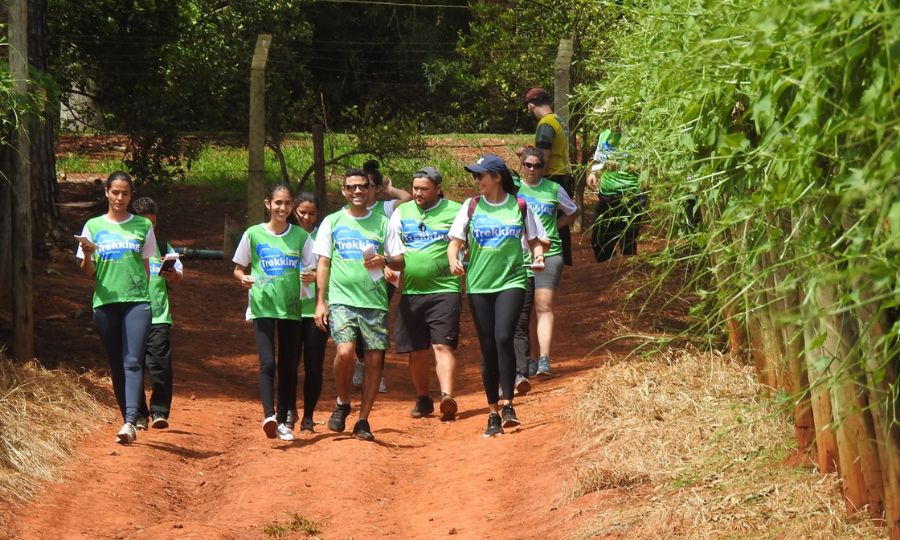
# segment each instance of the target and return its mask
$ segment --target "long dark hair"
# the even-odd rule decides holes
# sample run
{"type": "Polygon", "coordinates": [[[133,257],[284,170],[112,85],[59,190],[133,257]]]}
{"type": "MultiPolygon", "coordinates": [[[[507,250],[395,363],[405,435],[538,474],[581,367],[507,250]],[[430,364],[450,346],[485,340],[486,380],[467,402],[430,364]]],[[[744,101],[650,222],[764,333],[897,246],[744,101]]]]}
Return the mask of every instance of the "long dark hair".
{"type": "MultiPolygon", "coordinates": [[[[296,214],[296,211],[300,204],[306,202],[311,202],[316,206],[317,212],[321,207],[318,199],[314,193],[307,191],[301,191],[295,196],[293,201],[294,209],[288,219],[289,222],[294,225],[301,226],[298,218],[296,214]]],[[[319,215],[317,222],[321,222],[323,216],[319,215]]]]}
{"type": "Polygon", "coordinates": [[[372,183],[377,187],[381,186],[383,182],[383,176],[379,169],[380,165],[377,160],[372,159],[365,162],[362,167],[363,170],[372,183]]]}

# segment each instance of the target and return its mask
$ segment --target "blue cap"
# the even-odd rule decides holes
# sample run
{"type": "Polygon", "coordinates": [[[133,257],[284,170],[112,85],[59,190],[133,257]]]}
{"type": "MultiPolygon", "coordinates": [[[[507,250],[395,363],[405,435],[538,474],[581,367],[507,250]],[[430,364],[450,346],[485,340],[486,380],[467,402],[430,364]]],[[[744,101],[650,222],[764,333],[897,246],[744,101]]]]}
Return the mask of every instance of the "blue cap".
{"type": "Polygon", "coordinates": [[[508,170],[506,165],[502,158],[494,154],[486,154],[477,160],[475,164],[470,165],[463,167],[467,172],[472,173],[496,172],[497,173],[505,172],[508,170]]]}

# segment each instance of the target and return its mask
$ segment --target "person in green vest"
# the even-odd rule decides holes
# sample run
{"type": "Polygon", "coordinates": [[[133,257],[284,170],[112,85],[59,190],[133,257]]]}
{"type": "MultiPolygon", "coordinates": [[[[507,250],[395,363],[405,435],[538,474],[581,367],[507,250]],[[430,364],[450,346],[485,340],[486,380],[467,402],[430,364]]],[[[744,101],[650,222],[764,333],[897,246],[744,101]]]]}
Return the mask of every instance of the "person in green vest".
{"type": "MultiPolygon", "coordinates": [[[[552,106],[553,101],[551,96],[545,89],[538,87],[533,87],[525,94],[524,101],[528,111],[537,121],[535,134],[534,145],[541,153],[542,160],[545,164],[545,176],[550,180],[562,186],[571,198],[574,194],[574,187],[569,160],[569,136],[564,119],[554,113],[552,106]]],[[[561,251],[565,265],[570,267],[573,263],[571,249],[571,233],[568,225],[559,229],[561,251]]]]}
{"type": "MultiPolygon", "coordinates": [[[[298,359],[301,354],[304,366],[303,397],[304,407],[300,427],[301,431],[314,432],[314,425],[313,415],[320,396],[323,384],[323,368],[328,334],[317,326],[314,319],[316,303],[315,292],[315,283],[316,275],[315,266],[301,270],[301,280],[310,294],[301,298],[301,338],[298,359]]],[[[319,209],[319,201],[313,193],[301,192],[294,198],[294,222],[307,231],[313,242],[318,234],[319,209]]],[[[293,430],[297,415],[295,410],[288,410],[286,424],[293,430]]]]}
{"type": "MultiPolygon", "coordinates": [[[[374,212],[384,214],[389,220],[396,208],[401,204],[412,200],[412,195],[405,190],[395,187],[390,179],[384,177],[380,171],[380,163],[373,159],[365,162],[362,168],[371,183],[367,196],[367,208],[374,212]],[[384,196],[385,200],[379,200],[379,196],[384,196]]],[[[356,358],[355,369],[352,381],[355,388],[362,388],[365,369],[363,360],[365,351],[361,340],[356,347],[356,358]]],[[[392,297],[396,287],[395,283],[399,283],[399,274],[395,274],[389,267],[385,267],[384,272],[387,283],[389,302],[392,297]]],[[[387,389],[383,374],[379,386],[379,393],[387,393],[387,389]]]]}
{"type": "Polygon", "coordinates": [[[451,273],[466,277],[467,296],[478,336],[482,357],[482,381],[489,409],[485,438],[503,434],[505,428],[517,426],[521,423],[513,406],[513,392],[515,373],[514,331],[522,308],[527,280],[523,249],[531,249],[532,262],[529,266],[539,271],[543,266],[543,242],[547,236],[540,222],[523,201],[516,197],[517,188],[504,161],[497,155],[487,154],[464,169],[472,174],[479,191],[478,199],[466,199],[458,212],[450,229],[447,255],[451,273]],[[467,261],[460,260],[460,254],[468,244],[467,261]],[[504,395],[501,417],[500,389],[504,395]]]}
{"type": "MultiPolygon", "coordinates": [[[[151,302],[152,321],[148,333],[145,355],[145,372],[149,372],[152,390],[149,409],[145,399],[141,399],[140,414],[136,426],[139,430],[146,430],[148,426],[158,429],[168,428],[173,392],[173,375],[170,334],[173,323],[169,305],[168,288],[179,284],[183,278],[183,265],[178,257],[172,266],[163,267],[163,257],[176,254],[173,247],[156,235],[158,248],[156,254],[149,259],[149,286],[151,302]]],[[[132,205],[134,212],[150,221],[156,234],[159,210],[155,201],[149,197],[142,197],[135,200],[132,205]]]]}
{"type": "Polygon", "coordinates": [[[250,227],[244,232],[234,254],[234,276],[248,292],[248,305],[245,318],[253,321],[255,337],[259,359],[259,385],[264,417],[262,427],[267,437],[290,441],[296,439],[287,423],[287,410],[296,409],[297,363],[302,315],[301,270],[315,265],[311,241],[306,231],[288,221],[293,211],[293,196],[287,184],[270,185],[264,202],[268,221],[250,227]],[[278,372],[277,409],[275,399],[275,376],[278,372]]]}
{"type": "Polygon", "coordinates": [[[314,253],[319,257],[317,265],[317,302],[315,320],[320,329],[328,329],[335,344],[334,376],[337,387],[337,400],[328,424],[329,429],[336,432],[344,431],[349,413],[356,344],[360,339],[364,342],[365,381],[363,385],[359,417],[353,429],[353,437],[362,440],[374,440],[368,417],[378,392],[388,340],[387,314],[388,310],[387,286],[384,277],[385,266],[400,272],[404,267],[404,248],[400,238],[389,231],[387,217],[366,207],[370,182],[364,171],[350,168],[345,174],[341,188],[348,205],[326,217],[320,226],[316,239],[314,253]]]}
{"type": "Polygon", "coordinates": [[[118,171],[111,174],[104,183],[108,209],[105,214],[88,220],[77,237],[79,245],[76,255],[83,273],[95,281],[92,305],[95,326],[106,350],[115,397],[124,422],[116,436],[117,443],[128,445],[136,440],[136,425],[140,412],[140,404],[143,394],[143,370],[146,341],[152,317],[148,282],[149,259],[158,253],[152,224],[148,219],[131,214],[128,209],[133,193],[133,181],[127,173],[118,171]]]}
{"type": "Polygon", "coordinates": [[[402,275],[402,292],[394,331],[397,353],[409,353],[409,370],[418,396],[409,414],[416,419],[427,416],[434,412],[434,403],[429,394],[430,350],[434,353],[436,372],[441,391],[440,410],[442,422],[455,420],[458,407],[453,395],[456,370],[455,350],[459,341],[460,311],[460,278],[451,273],[447,260],[448,232],[460,208],[460,204],[441,197],[442,174],[433,167],[427,166],[414,173],[412,184],[414,200],[399,205],[389,221],[389,228],[400,237],[405,247],[405,269],[402,275]]]}
{"type": "Polygon", "coordinates": [[[526,298],[517,328],[515,341],[517,362],[516,391],[523,396],[530,388],[529,376],[550,376],[550,354],[554,325],[553,299],[563,271],[563,259],[559,230],[573,223],[578,214],[578,208],[563,187],[543,175],[545,165],[540,150],[528,146],[521,155],[522,174],[517,183],[519,196],[526,200],[529,208],[540,220],[550,241],[550,245],[544,254],[544,271],[530,275],[526,292],[526,298]],[[530,334],[536,335],[538,346],[538,358],[534,361],[530,355],[530,334]],[[530,332],[532,303],[536,321],[534,332],[530,332]]]}
{"type": "Polygon", "coordinates": [[[598,191],[597,217],[592,234],[592,246],[597,262],[608,261],[614,254],[615,248],[618,244],[623,256],[637,254],[637,243],[640,221],[646,201],[646,196],[641,192],[636,165],[622,148],[622,133],[619,128],[605,130],[600,133],[587,180],[587,186],[598,191]]]}

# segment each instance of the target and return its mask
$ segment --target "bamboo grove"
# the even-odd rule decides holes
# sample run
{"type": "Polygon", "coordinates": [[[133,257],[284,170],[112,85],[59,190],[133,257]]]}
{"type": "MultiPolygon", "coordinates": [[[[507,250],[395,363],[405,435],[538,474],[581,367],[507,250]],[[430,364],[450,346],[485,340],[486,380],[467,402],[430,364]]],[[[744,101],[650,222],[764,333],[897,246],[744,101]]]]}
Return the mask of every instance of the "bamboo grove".
{"type": "Polygon", "coordinates": [[[654,201],[650,214],[671,235],[666,249],[652,256],[662,275],[687,268],[687,292],[697,299],[693,313],[704,331],[725,338],[734,352],[754,360],[760,378],[793,414],[798,450],[808,450],[822,472],[838,472],[849,511],[865,510],[885,521],[893,539],[900,539],[900,449],[898,318],[900,255],[900,13],[898,0],[774,1],[650,0],[608,3],[618,20],[604,55],[605,81],[578,96],[582,104],[614,104],[595,120],[622,127],[630,152],[642,159],[642,180],[654,201]]]}

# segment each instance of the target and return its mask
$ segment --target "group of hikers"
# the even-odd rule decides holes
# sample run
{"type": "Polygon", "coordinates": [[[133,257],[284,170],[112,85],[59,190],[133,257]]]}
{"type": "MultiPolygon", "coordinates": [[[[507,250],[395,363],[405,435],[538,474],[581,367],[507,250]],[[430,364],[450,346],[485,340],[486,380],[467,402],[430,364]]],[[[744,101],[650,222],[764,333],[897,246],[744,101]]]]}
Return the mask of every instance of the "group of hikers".
{"type": "MultiPolygon", "coordinates": [[[[246,319],[252,321],[259,360],[259,386],[265,436],[291,442],[298,418],[301,431],[315,431],[314,413],[322,391],[327,338],[335,343],[333,370],[337,396],[326,428],[337,433],[345,431],[354,386],[361,387],[360,409],[351,433],[359,440],[375,439],[368,419],[379,391],[387,391],[382,371],[389,338],[389,302],[395,291],[401,292],[392,332],[397,353],[408,353],[410,375],[417,394],[410,415],[420,419],[436,411],[429,387],[432,354],[441,394],[438,405],[441,421],[454,421],[459,407],[454,396],[463,284],[480,345],[482,383],[489,410],[484,437],[492,437],[520,424],[513,401],[531,390],[531,379],[550,375],[554,293],[571,255],[568,227],[580,212],[574,203],[562,122],[551,112],[548,92],[536,87],[525,94],[526,107],[539,121],[534,145],[520,150],[520,174],[514,174],[499,155],[486,154],[464,168],[474,181],[478,194],[459,203],[444,197],[441,172],[427,165],[412,174],[411,193],[397,188],[381,175],[376,161],[345,171],[340,188],[347,205],[320,220],[320,203],[309,193],[294,194],[288,184],[271,185],[264,200],[266,219],[243,232],[233,257],[235,278],[247,292],[246,319]],[[304,366],[302,416],[296,408],[300,357],[304,366]]],[[[95,278],[94,321],[107,352],[114,390],[124,423],[117,434],[117,443],[130,444],[140,429],[167,427],[172,397],[172,377],[167,289],[182,280],[183,268],[171,247],[155,235],[157,205],[146,197],[131,201],[134,187],[128,174],[116,171],[104,183],[110,210],[88,221],[78,239],[82,271],[95,278]],[[153,383],[149,407],[144,394],[144,369],[153,383]]],[[[601,135],[589,184],[596,187],[598,171],[601,203],[604,186],[636,185],[636,173],[618,168],[608,132],[601,135]]],[[[607,260],[618,243],[623,254],[635,252],[637,222],[632,218],[622,229],[591,240],[598,260],[607,260]]],[[[612,197],[605,197],[610,209],[623,206],[612,197]]]]}

